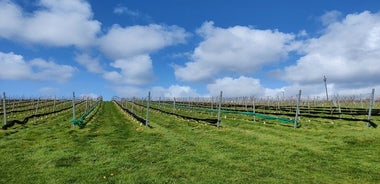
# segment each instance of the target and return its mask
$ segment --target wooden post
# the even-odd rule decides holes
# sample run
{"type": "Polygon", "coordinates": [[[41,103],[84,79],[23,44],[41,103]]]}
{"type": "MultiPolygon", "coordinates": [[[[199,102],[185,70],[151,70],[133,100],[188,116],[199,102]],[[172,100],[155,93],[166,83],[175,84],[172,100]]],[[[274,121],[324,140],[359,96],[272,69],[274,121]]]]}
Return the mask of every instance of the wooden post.
{"type": "Polygon", "coordinates": [[[220,119],[221,114],[221,110],[222,98],[222,91],[220,91],[219,102],[218,107],[218,111],[217,120],[218,118],[217,123],[217,127],[219,127],[221,122],[221,117],[220,119]]]}
{"type": "Polygon", "coordinates": [[[146,123],[145,121],[146,127],[148,127],[149,121],[149,109],[150,103],[151,93],[149,90],[148,95],[147,103],[146,118],[146,123]]]}
{"type": "Polygon", "coordinates": [[[7,93],[3,92],[3,109],[4,121],[4,125],[8,124],[7,123],[6,107],[6,94],[7,93]]]}
{"type": "Polygon", "coordinates": [[[298,116],[300,112],[299,107],[300,109],[299,105],[300,107],[301,92],[301,90],[299,90],[298,98],[296,108],[296,113],[294,121],[294,128],[297,128],[298,126],[298,116]]]}

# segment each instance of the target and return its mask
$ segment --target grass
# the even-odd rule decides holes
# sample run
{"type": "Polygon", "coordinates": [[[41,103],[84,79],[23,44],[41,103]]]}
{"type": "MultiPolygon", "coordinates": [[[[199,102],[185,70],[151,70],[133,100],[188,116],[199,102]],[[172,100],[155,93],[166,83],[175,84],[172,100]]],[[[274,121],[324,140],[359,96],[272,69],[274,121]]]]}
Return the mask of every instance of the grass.
{"type": "Polygon", "coordinates": [[[95,115],[91,117],[85,128],[72,127],[70,123],[71,116],[70,111],[43,119],[33,121],[24,126],[17,125],[6,131],[0,131],[0,183],[380,183],[378,157],[380,150],[380,129],[367,128],[363,122],[347,122],[336,120],[332,122],[319,119],[302,120],[303,124],[299,130],[271,122],[252,121],[235,118],[222,119],[222,127],[218,128],[199,122],[185,120],[154,111],[150,111],[150,122],[152,129],[145,128],[118,109],[112,102],[104,102],[99,106],[95,115]]]}

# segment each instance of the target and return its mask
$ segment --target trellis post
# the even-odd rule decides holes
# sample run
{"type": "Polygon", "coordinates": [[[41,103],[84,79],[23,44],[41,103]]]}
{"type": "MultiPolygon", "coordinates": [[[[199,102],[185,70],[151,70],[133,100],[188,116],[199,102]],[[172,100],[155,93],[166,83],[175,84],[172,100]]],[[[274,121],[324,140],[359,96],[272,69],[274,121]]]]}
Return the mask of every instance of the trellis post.
{"type": "Polygon", "coordinates": [[[173,110],[172,110],[174,114],[176,111],[176,98],[174,96],[173,101],[173,110]]]}
{"type": "Polygon", "coordinates": [[[148,95],[147,103],[146,118],[146,123],[145,121],[146,127],[148,127],[149,121],[149,113],[150,101],[151,97],[151,93],[149,90],[148,95]]]}
{"type": "Polygon", "coordinates": [[[40,98],[38,98],[37,101],[35,111],[34,115],[35,113],[35,116],[38,112],[40,100],[40,98]]]}
{"type": "Polygon", "coordinates": [[[56,96],[54,96],[53,108],[53,112],[55,112],[56,108],[56,96]]]}
{"type": "Polygon", "coordinates": [[[298,126],[298,118],[300,111],[300,104],[301,94],[301,90],[299,90],[297,102],[296,109],[296,113],[294,121],[294,128],[297,128],[298,126]]]}
{"type": "Polygon", "coordinates": [[[221,114],[221,110],[222,98],[222,93],[224,92],[220,91],[219,101],[218,108],[217,123],[217,127],[219,127],[221,122],[221,116],[220,118],[221,114]]]}
{"type": "Polygon", "coordinates": [[[329,101],[328,93],[327,86],[327,79],[325,75],[323,76],[324,78],[323,79],[325,86],[326,100],[327,101],[329,101]]]}
{"type": "Polygon", "coordinates": [[[370,127],[371,125],[370,120],[371,118],[371,114],[374,103],[374,97],[375,89],[373,88],[372,90],[370,104],[368,112],[368,117],[367,121],[368,119],[367,126],[370,127]]]}
{"type": "Polygon", "coordinates": [[[73,115],[72,119],[75,120],[75,92],[71,93],[73,94],[72,103],[72,117],[73,115]]]}
{"type": "Polygon", "coordinates": [[[255,99],[254,96],[252,102],[253,114],[254,118],[254,122],[256,122],[256,112],[255,103],[255,99]]]}
{"type": "Polygon", "coordinates": [[[4,121],[4,125],[8,124],[7,123],[6,107],[6,94],[7,93],[3,92],[3,109],[4,121]]]}

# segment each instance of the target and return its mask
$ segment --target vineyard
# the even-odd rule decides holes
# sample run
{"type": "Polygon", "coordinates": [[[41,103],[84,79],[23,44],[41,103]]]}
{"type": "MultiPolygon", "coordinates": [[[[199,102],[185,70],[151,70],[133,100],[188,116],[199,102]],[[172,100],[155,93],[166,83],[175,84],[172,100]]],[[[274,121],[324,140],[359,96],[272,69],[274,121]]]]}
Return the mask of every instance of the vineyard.
{"type": "Polygon", "coordinates": [[[0,113],[3,118],[0,134],[0,164],[2,168],[0,175],[0,183],[376,183],[380,182],[378,158],[380,151],[380,133],[377,126],[380,121],[380,99],[368,95],[364,97],[350,96],[333,98],[329,101],[317,98],[279,97],[255,98],[251,97],[229,98],[218,97],[180,98],[151,98],[150,93],[144,98],[124,98],[114,97],[112,101],[84,97],[46,98],[17,98],[11,97],[3,98],[0,113]]]}

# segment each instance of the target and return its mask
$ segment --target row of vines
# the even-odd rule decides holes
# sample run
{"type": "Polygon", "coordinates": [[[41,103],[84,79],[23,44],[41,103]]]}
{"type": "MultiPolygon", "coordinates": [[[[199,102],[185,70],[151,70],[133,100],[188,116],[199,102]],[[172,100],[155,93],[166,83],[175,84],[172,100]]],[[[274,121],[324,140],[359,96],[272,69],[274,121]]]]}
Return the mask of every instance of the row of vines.
{"type": "Polygon", "coordinates": [[[254,121],[257,119],[264,121],[268,120],[285,124],[296,127],[300,127],[295,123],[302,122],[302,118],[319,118],[329,120],[333,120],[338,119],[353,122],[363,122],[372,127],[377,127],[376,121],[380,118],[380,98],[374,98],[373,93],[359,96],[335,96],[328,101],[322,98],[309,98],[311,97],[296,98],[299,96],[283,97],[268,97],[264,98],[246,97],[240,97],[234,98],[226,97],[222,98],[218,97],[209,97],[167,98],[156,98],[150,99],[150,92],[147,98],[124,98],[114,97],[113,99],[119,106],[141,122],[145,124],[149,122],[149,110],[158,111],[165,114],[192,120],[206,122],[212,125],[217,125],[218,121],[221,121],[219,116],[222,115],[222,118],[247,119],[254,121]]]}
{"type": "Polygon", "coordinates": [[[55,115],[63,113],[72,113],[72,117],[71,121],[73,125],[77,125],[83,127],[84,123],[83,122],[85,117],[92,112],[102,99],[100,98],[82,97],[76,100],[73,92],[73,97],[59,97],[61,98],[53,97],[25,98],[23,97],[7,97],[5,93],[3,93],[3,97],[1,101],[0,116],[3,117],[0,122],[3,130],[5,130],[17,124],[23,125],[31,121],[34,121],[43,118],[47,118],[52,115],[55,115]]]}

